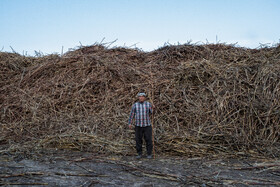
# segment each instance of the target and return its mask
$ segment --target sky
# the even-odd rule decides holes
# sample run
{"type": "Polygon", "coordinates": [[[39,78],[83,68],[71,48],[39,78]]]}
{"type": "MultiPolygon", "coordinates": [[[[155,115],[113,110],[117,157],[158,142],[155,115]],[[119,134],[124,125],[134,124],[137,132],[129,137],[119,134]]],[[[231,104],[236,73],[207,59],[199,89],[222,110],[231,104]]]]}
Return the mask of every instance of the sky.
{"type": "Polygon", "coordinates": [[[182,44],[190,42],[202,44],[207,43],[224,43],[231,44],[236,43],[237,46],[252,48],[257,48],[261,44],[274,45],[280,42],[280,0],[0,0],[0,51],[11,51],[12,49],[21,54],[34,55],[34,51],[40,51],[45,54],[58,53],[65,52],[72,48],[78,47],[82,45],[90,45],[101,42],[106,43],[118,40],[110,46],[136,47],[146,51],[150,51],[161,47],[167,43],[174,44],[182,44]]]}

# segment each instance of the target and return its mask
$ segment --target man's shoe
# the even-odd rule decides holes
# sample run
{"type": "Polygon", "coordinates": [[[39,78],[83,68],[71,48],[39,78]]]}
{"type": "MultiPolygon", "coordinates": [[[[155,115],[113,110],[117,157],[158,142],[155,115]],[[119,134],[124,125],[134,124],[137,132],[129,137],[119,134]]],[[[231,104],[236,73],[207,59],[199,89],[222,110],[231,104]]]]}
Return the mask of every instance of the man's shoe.
{"type": "Polygon", "coordinates": [[[136,159],[140,159],[142,156],[143,155],[138,155],[137,154],[136,159]]]}
{"type": "Polygon", "coordinates": [[[152,155],[147,155],[147,159],[152,159],[152,155]]]}

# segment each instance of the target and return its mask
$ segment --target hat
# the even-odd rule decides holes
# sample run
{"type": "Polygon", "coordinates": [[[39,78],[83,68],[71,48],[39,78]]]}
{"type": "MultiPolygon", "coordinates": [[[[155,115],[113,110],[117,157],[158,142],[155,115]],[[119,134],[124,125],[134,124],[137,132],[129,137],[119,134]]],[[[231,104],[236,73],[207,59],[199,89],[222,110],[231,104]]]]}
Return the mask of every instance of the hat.
{"type": "Polygon", "coordinates": [[[146,97],[146,94],[142,92],[141,92],[137,94],[138,97],[142,96],[146,97]]]}

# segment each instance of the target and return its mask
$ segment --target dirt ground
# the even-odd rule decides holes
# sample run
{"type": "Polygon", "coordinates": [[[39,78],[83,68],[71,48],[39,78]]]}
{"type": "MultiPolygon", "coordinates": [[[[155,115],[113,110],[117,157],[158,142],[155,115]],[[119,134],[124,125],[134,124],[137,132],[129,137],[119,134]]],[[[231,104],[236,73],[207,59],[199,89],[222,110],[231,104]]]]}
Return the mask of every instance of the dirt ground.
{"type": "Polygon", "coordinates": [[[131,156],[117,156],[95,155],[91,153],[76,152],[70,151],[46,151],[35,154],[26,154],[22,153],[14,154],[1,152],[0,157],[0,185],[5,186],[39,186],[43,185],[54,186],[137,186],[141,187],[156,186],[280,186],[280,160],[271,159],[269,160],[258,158],[242,158],[238,159],[230,158],[184,158],[160,156],[150,160],[143,158],[138,160],[131,156]]]}

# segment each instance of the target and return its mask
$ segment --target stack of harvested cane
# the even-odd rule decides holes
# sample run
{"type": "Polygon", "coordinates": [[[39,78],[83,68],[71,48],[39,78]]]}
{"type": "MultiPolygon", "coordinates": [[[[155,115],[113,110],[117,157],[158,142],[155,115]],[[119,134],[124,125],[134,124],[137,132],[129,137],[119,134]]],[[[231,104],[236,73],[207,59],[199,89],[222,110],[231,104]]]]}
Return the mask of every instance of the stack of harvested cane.
{"type": "Polygon", "coordinates": [[[148,92],[153,93],[151,98],[157,109],[153,122],[156,154],[166,154],[191,156],[220,154],[249,155],[253,154],[275,156],[279,155],[280,105],[280,55],[279,46],[256,49],[239,48],[230,45],[218,44],[209,44],[205,45],[188,45],[166,46],[150,52],[124,48],[107,48],[101,45],[84,47],[68,52],[62,56],[54,55],[39,57],[27,57],[11,53],[0,53],[0,145],[7,145],[11,148],[29,146],[36,148],[49,148],[74,149],[106,153],[129,154],[134,153],[133,135],[127,132],[127,122],[130,108],[135,100],[135,95],[144,88],[148,92]]]}

